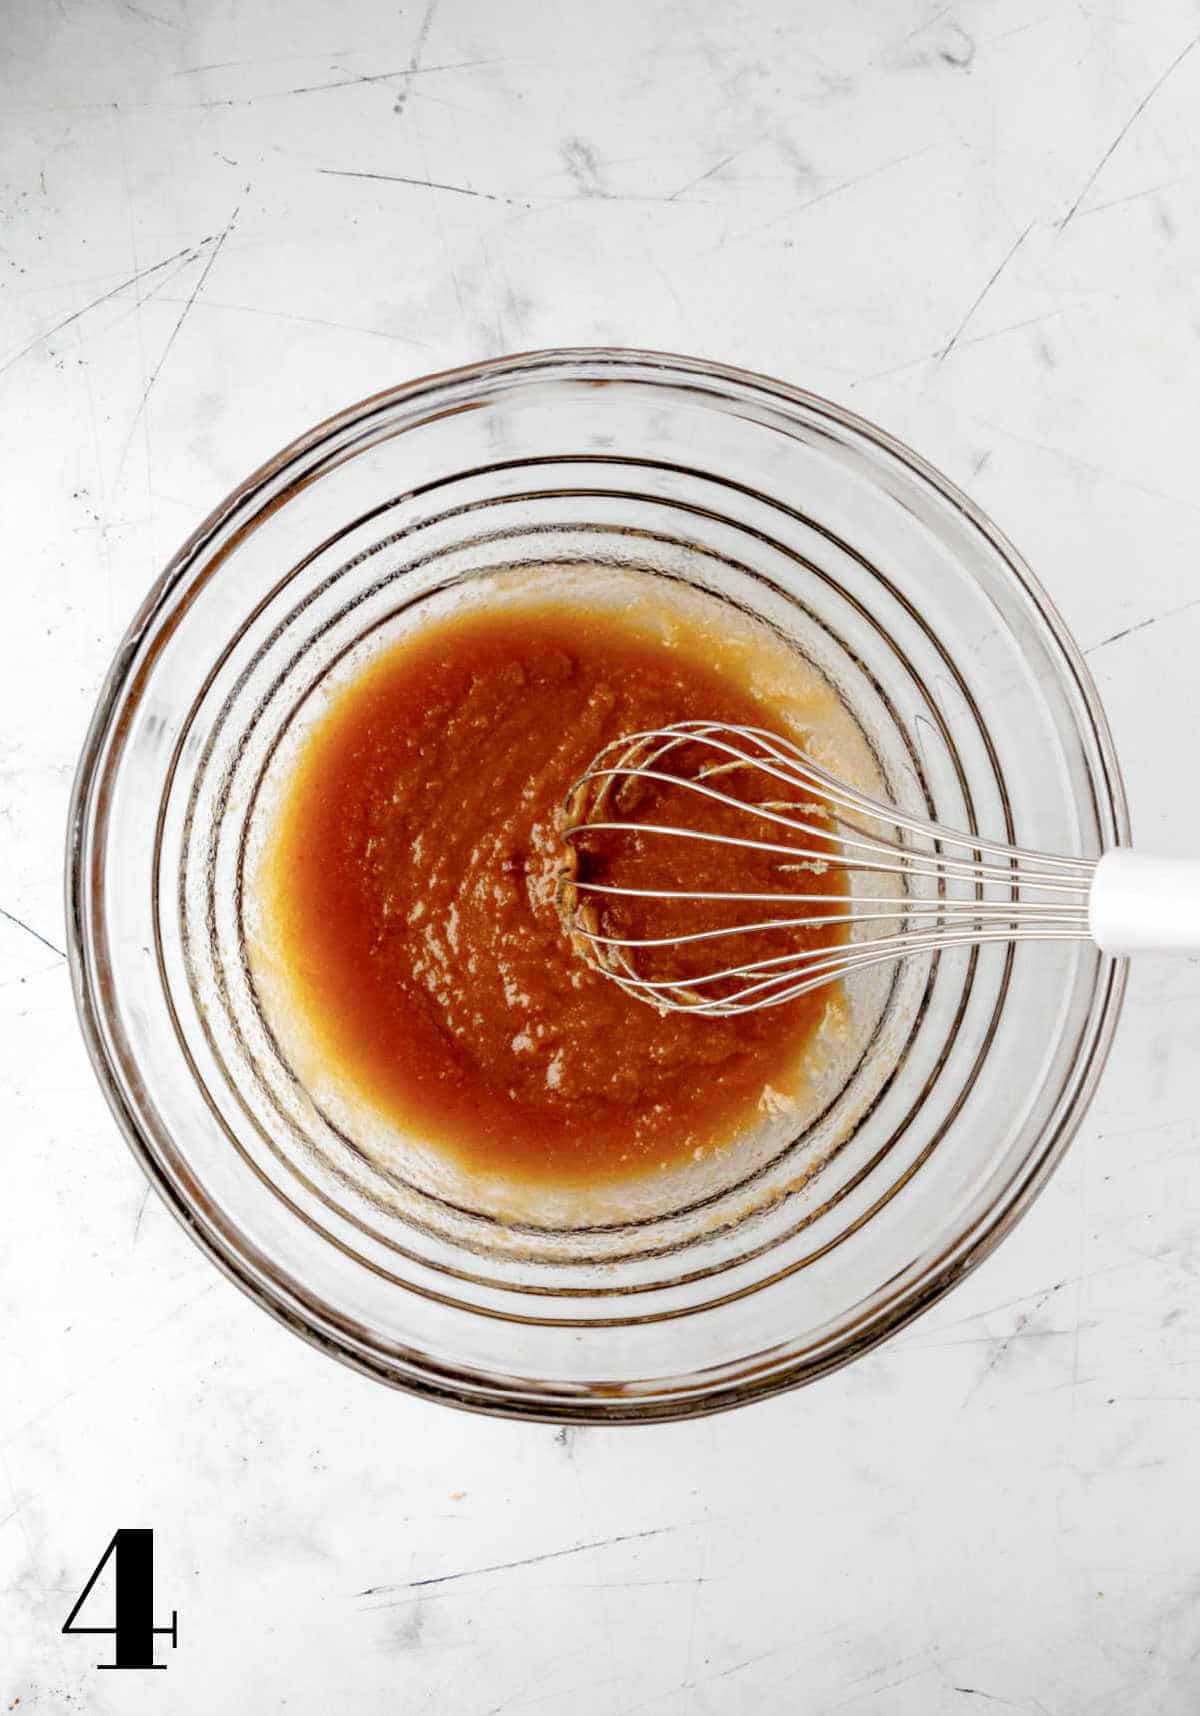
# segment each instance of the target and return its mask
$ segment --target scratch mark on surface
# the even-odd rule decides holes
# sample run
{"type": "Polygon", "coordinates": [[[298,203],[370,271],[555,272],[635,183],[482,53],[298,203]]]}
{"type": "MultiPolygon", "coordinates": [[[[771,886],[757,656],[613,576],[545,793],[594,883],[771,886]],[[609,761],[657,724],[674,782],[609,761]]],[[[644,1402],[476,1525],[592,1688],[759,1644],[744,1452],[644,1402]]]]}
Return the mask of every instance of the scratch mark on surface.
{"type": "Polygon", "coordinates": [[[50,965],[41,967],[17,976],[12,976],[0,979],[0,990],[19,985],[23,986],[50,972],[58,969],[62,961],[55,961],[50,965]]]}
{"type": "MultiPolygon", "coordinates": [[[[1041,314],[968,339],[960,339],[955,349],[962,351],[1067,314],[1066,309],[1041,314]]],[[[940,361],[945,354],[943,349],[925,353],[921,357],[858,377],[849,384],[853,387],[875,380],[887,378],[935,360],[940,361]]]]}
{"type": "Polygon", "coordinates": [[[49,329],[35,337],[0,364],[0,375],[38,345],[50,339],[98,306],[117,296],[142,280],[157,273],[183,258],[190,258],[197,253],[190,247],[186,247],[170,256],[137,272],[116,286],[102,294],[49,329]]]}
{"type": "MultiPolygon", "coordinates": [[[[997,1340],[996,1335],[984,1333],[978,1336],[967,1336],[941,1341],[931,1341],[910,1349],[916,1351],[942,1351],[960,1347],[994,1347],[997,1340]]],[[[1018,1327],[1007,1339],[1009,1344],[1016,1339],[1024,1342],[1037,1341],[1063,1340],[1074,1331],[1061,1329],[1027,1329],[1018,1327]]],[[[996,1363],[1003,1355],[998,1352],[995,1356],[996,1363]]],[[[1088,1324],[1089,1329],[1095,1325],[1088,1324]]]]}
{"type": "MultiPolygon", "coordinates": [[[[137,229],[126,142],[124,117],[118,105],[114,110],[117,143],[120,155],[126,220],[129,234],[130,252],[136,269],[140,267],[137,229]]],[[[135,284],[133,314],[140,385],[145,386],[147,371],[142,287],[140,282],[135,284]]],[[[143,426],[143,442],[146,494],[146,509],[152,537],[156,534],[155,503],[152,474],[153,466],[150,425],[147,419],[143,426]]],[[[106,530],[103,537],[104,543],[109,619],[111,624],[115,617],[113,596],[114,583],[111,551],[106,530]]],[[[122,466],[132,441],[132,434],[122,454],[122,466]]]]}
{"type": "Polygon", "coordinates": [[[618,1677],[598,1678],[594,1676],[573,1686],[558,1689],[555,1693],[539,1693],[529,1697],[515,1697],[503,1701],[486,1712],[484,1716],[504,1716],[505,1712],[521,1709],[554,1701],[555,1705],[561,1709],[561,1700],[568,1699],[577,1691],[590,1692],[598,1688],[618,1684],[618,1677]]]}
{"type": "Polygon", "coordinates": [[[948,5],[943,7],[931,17],[921,22],[903,36],[900,40],[899,46],[903,46],[925,30],[930,30],[949,14],[950,6],[948,5]]]}
{"type": "Polygon", "coordinates": [[[150,376],[131,422],[118,473],[123,465],[135,429],[147,404],[150,394],[183,327],[208,279],[213,267],[236,223],[241,205],[234,210],[226,226],[213,242],[204,266],[165,345],[158,362],[150,376]]]}
{"type": "MultiPolygon", "coordinates": [[[[199,75],[209,71],[244,67],[250,65],[258,67],[296,61],[312,60],[316,57],[310,51],[292,54],[276,56],[258,56],[222,62],[212,62],[180,68],[168,74],[172,78],[191,75],[199,75]]],[[[335,60],[357,52],[359,50],[338,50],[330,53],[329,57],[335,60]]]]}
{"type": "Polygon", "coordinates": [[[681,325],[687,324],[688,318],[682,301],[674,285],[666,271],[655,264],[654,269],[675,306],[681,325]]]}
{"type": "Polygon", "coordinates": [[[361,170],[322,168],[313,169],[323,175],[397,183],[414,187],[443,191],[469,197],[507,204],[511,206],[530,207],[529,203],[502,195],[452,183],[423,178],[361,170]]]}
{"type": "Polygon", "coordinates": [[[739,1661],[710,1675],[706,1675],[698,1679],[686,1678],[671,1688],[635,1705],[622,1707],[622,1716],[632,1716],[667,1699],[687,1694],[733,1675],[746,1668],[787,1653],[793,1653],[804,1648],[807,1641],[802,1642],[792,1642],[739,1661]]]}
{"type": "Polygon", "coordinates": [[[1027,446],[1051,455],[1069,464],[1156,499],[1166,501],[1192,512],[1200,512],[1200,505],[1194,500],[1140,481],[1093,461],[1084,459],[1065,449],[1018,433],[1007,426],[967,412],[966,416],[980,427],[1017,444],[1027,446]]]}
{"type": "Polygon", "coordinates": [[[314,85],[297,86],[283,90],[264,91],[249,96],[213,98],[189,102],[171,103],[131,103],[130,106],[163,107],[172,110],[211,109],[253,105],[261,101],[276,100],[349,88],[359,84],[373,84],[404,80],[406,92],[408,83],[414,77],[432,75],[439,72],[504,63],[509,56],[496,56],[491,58],[454,62],[425,67],[405,67],[374,74],[356,73],[345,77],[314,85]]]}
{"type": "Polygon", "coordinates": [[[178,31],[182,28],[181,24],[153,13],[135,4],[133,0],[121,0],[122,9],[131,14],[158,25],[178,31]]]}
{"type": "Polygon", "coordinates": [[[993,36],[984,39],[987,44],[1008,39],[1014,36],[1022,34],[1032,29],[1043,28],[1053,20],[1044,18],[997,33],[993,36]]]}
{"type": "MultiPolygon", "coordinates": [[[[421,350],[432,350],[431,345],[410,335],[366,326],[304,315],[260,306],[238,304],[206,296],[203,308],[260,316],[275,320],[292,322],[405,343],[421,350]]],[[[165,303],[181,303],[179,299],[166,298],[165,303]]]]}
{"type": "MultiPolygon", "coordinates": [[[[697,1643],[700,1606],[703,1600],[703,1585],[697,1584],[692,1589],[689,1606],[688,1628],[683,1686],[689,1689],[695,1681],[693,1668],[697,1643]]],[[[706,1538],[703,1544],[703,1569],[707,1569],[709,1549],[709,1540],[706,1538]]],[[[690,1695],[686,1702],[691,1704],[690,1695]]]]}
{"type": "Polygon", "coordinates": [[[414,75],[412,69],[405,67],[382,73],[368,74],[355,73],[349,76],[314,85],[296,86],[285,90],[261,92],[253,96],[218,98],[180,105],[202,108],[228,107],[253,104],[261,100],[281,99],[348,88],[361,83],[384,83],[397,79],[407,79],[414,75]]]}
{"type": "MultiPolygon", "coordinates": [[[[840,182],[834,186],[803,202],[786,213],[800,213],[875,177],[914,157],[907,155],[869,171],[840,182]]],[[[767,224],[773,226],[774,221],[767,224]]]]}
{"type": "Polygon", "coordinates": [[[950,354],[973,317],[1025,241],[1034,226],[1031,222],[1018,237],[995,269],[942,350],[937,360],[939,364],[950,354]]]}
{"type": "MultiPolygon", "coordinates": [[[[264,90],[251,95],[204,99],[192,101],[126,100],[120,104],[121,111],[164,111],[168,113],[254,105],[261,101],[280,100],[315,93],[352,88],[357,84],[407,80],[470,67],[511,63],[515,56],[502,55],[421,67],[414,70],[405,67],[382,73],[370,74],[359,73],[327,82],[281,90],[264,90]]],[[[29,103],[18,106],[10,104],[5,111],[14,114],[111,112],[114,104],[110,100],[76,103],[29,103]]],[[[290,59],[312,59],[313,55],[291,55],[290,59]]],[[[228,62],[263,64],[272,62],[255,60],[251,62],[228,62]]]]}
{"type": "Polygon", "coordinates": [[[834,1705],[830,1706],[830,1710],[839,1710],[867,1698],[874,1698],[883,1692],[891,1690],[928,1674],[930,1670],[927,1665],[918,1668],[903,1676],[853,1694],[834,1705]]]}
{"type": "Polygon", "coordinates": [[[804,212],[855,187],[873,179],[929,152],[930,145],[882,163],[878,166],[840,182],[798,204],[791,206],[760,225],[725,235],[712,249],[722,248],[728,239],[738,240],[772,228],[790,217],[804,212]]]}
{"type": "Polygon", "coordinates": [[[702,173],[679,187],[676,191],[671,193],[666,200],[673,201],[688,191],[705,182],[720,172],[740,156],[745,150],[739,150],[730,154],[702,173]]]}
{"type": "Polygon", "coordinates": [[[977,1697],[1009,1707],[1024,1710],[1026,1706],[1014,1702],[973,1687],[961,1685],[955,1685],[952,1689],[956,1692],[977,1697]]]}
{"type": "Polygon", "coordinates": [[[1176,178],[1146,188],[1137,192],[1094,205],[1074,216],[1077,221],[1109,210],[1145,199],[1159,192],[1173,188],[1186,181],[1176,178]]]}
{"type": "Polygon", "coordinates": [[[136,1245],[139,1235],[141,1225],[149,1197],[151,1188],[148,1182],[140,1201],[135,1221],[131,1245],[136,1245]]]}
{"type": "MultiPolygon", "coordinates": [[[[426,8],[419,25],[413,49],[407,69],[409,76],[415,75],[420,68],[421,57],[431,29],[439,0],[427,0],[426,8]]],[[[409,91],[406,83],[397,95],[393,110],[397,116],[402,115],[408,99],[409,91]]]]}
{"type": "Polygon", "coordinates": [[[282,93],[289,94],[311,93],[326,89],[345,87],[345,83],[373,84],[379,82],[402,79],[405,85],[404,94],[406,100],[410,92],[408,87],[409,81],[417,76],[428,76],[444,71],[473,68],[506,63],[508,56],[500,56],[444,63],[430,66],[411,66],[402,70],[386,74],[351,73],[350,77],[342,82],[303,87],[282,93]]]}
{"type": "Polygon", "coordinates": [[[1060,232],[1064,230],[1076,215],[1082,203],[1116,150],[1135,123],[1162,88],[1200,41],[1200,36],[1195,36],[1185,46],[1159,77],[1128,118],[1104,153],[1087,179],[1075,200],[1058,226],[1060,232]]]}
{"type": "Polygon", "coordinates": [[[357,1593],[357,1597],[368,1597],[430,1587],[495,1572],[508,1570],[576,1555],[626,1542],[645,1540],[687,1528],[681,1525],[656,1528],[589,1542],[508,1562],[466,1569],[443,1575],[428,1577],[399,1584],[369,1587],[357,1593]]]}
{"type": "Polygon", "coordinates": [[[49,950],[57,955],[61,961],[66,959],[66,953],[55,944],[14,914],[0,907],[0,916],[16,927],[24,931],[49,950]]]}
{"type": "MultiPolygon", "coordinates": [[[[996,1349],[962,1402],[964,1409],[1003,1359],[1014,1342],[1022,1337],[1027,1338],[1027,1325],[1038,1312],[1067,1285],[1067,1280],[1062,1280],[1045,1291],[1028,1310],[1017,1318],[1010,1333],[1000,1339],[996,1349]]],[[[1059,1331],[1035,1331],[1028,1334],[1055,1333],[1059,1331]]]]}
{"type": "Polygon", "coordinates": [[[1150,627],[1166,619],[1175,617],[1200,606],[1200,597],[1184,604],[1155,615],[1120,630],[1100,640],[1083,651],[1086,657],[1111,644],[1150,627]]]}

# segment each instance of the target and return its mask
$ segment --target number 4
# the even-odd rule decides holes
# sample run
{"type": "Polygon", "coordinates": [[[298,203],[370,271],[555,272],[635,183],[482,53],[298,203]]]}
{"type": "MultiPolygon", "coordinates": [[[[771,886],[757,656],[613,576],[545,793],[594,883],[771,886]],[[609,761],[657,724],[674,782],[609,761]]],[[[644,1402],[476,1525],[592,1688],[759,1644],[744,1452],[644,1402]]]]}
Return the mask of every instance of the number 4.
{"type": "Polygon", "coordinates": [[[115,1532],[62,1627],[63,1634],[113,1634],[115,1641],[115,1663],[96,1665],[103,1669],[165,1669],[167,1665],[154,1662],[154,1636],[161,1634],[170,1635],[172,1647],[177,1647],[177,1614],[173,1609],[169,1628],[153,1626],[153,1530],[141,1528],[120,1528],[115,1532]],[[115,1558],[115,1624],[107,1627],[74,1626],[74,1622],[110,1556],[115,1558]]]}

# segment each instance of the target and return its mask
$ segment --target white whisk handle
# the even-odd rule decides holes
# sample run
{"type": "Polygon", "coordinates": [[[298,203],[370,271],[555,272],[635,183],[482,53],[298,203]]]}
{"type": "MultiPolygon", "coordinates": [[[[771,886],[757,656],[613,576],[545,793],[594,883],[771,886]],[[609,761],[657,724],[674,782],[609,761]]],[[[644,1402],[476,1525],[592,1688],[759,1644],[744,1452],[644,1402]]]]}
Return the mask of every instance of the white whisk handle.
{"type": "Polygon", "coordinates": [[[1093,876],[1089,899],[1089,929],[1094,940],[1104,952],[1117,956],[1146,952],[1200,952],[1200,861],[1158,858],[1128,849],[1113,849],[1100,858],[1093,876]]]}

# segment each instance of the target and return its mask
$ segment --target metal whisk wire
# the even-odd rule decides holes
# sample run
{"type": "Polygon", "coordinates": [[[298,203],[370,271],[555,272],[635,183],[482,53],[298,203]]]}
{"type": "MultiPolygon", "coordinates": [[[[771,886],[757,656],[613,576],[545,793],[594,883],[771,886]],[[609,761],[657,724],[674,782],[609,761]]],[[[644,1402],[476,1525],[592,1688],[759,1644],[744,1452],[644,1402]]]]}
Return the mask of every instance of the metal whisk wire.
{"type": "Polygon", "coordinates": [[[567,795],[563,835],[570,855],[558,886],[564,925],[587,962],[630,994],[662,1010],[727,1016],[784,1004],[841,977],[898,958],[980,943],[1036,939],[1077,940],[1089,937],[1089,902],[1097,861],[1031,851],[944,828],[866,795],[813,762],[794,742],[756,727],[694,721],[623,735],[603,748],[567,795]],[[684,881],[688,842],[711,842],[771,857],[780,876],[836,869],[846,877],[846,894],[808,891],[641,887],[597,880],[586,874],[587,838],[594,834],[647,836],[679,842],[684,881]],[[749,904],[815,908],[669,935],[622,936],[605,929],[604,906],[620,899],[749,904]],[[636,961],[647,951],[704,942],[738,945],[731,938],[773,931],[827,931],[836,925],[845,939],[740,962],[735,958],[687,977],[648,977],[636,961]],[[633,781],[682,790],[766,824],[769,840],[644,819],[625,811],[633,781]],[[745,798],[723,791],[716,781],[748,769],[763,779],[765,796],[745,798]],[[682,753],[700,763],[682,772],[667,766],[682,753]]]}

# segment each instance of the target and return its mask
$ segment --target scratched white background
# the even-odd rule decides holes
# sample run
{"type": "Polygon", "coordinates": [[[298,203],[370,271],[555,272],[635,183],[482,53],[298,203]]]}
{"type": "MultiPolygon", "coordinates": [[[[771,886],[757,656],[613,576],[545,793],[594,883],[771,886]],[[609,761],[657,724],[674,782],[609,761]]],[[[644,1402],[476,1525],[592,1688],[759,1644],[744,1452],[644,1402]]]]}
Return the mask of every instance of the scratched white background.
{"type": "Polygon", "coordinates": [[[178,541],[245,471],[325,413],[402,377],[515,348],[601,341],[685,350],[780,374],[847,403],[907,438],[966,487],[1022,546],[1085,646],[1115,727],[1143,843],[1200,851],[1195,749],[1200,641],[1200,16],[1193,1],[683,0],[416,0],[6,0],[0,32],[0,817],[0,1711],[559,1716],[803,1716],[835,1710],[898,1716],[1193,1716],[1200,1704],[1200,1151],[1197,1147],[1200,964],[1139,968],[1103,1090],[1066,1164],[1023,1226],[968,1284],[887,1349],[812,1389],[732,1417],[640,1432],[511,1427],[419,1404],[346,1372],[285,1333],[216,1275],[147,1191],[94,1086],[75,1032],[61,950],[60,844],[72,764],[106,662],[138,598],[178,541]],[[179,1608],[182,1640],[165,1676],[97,1674],[105,1641],[60,1637],[67,1608],[117,1523],[156,1527],[160,1609],[179,1608]]]}

